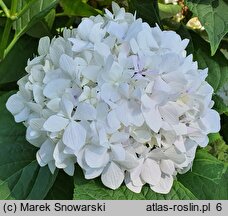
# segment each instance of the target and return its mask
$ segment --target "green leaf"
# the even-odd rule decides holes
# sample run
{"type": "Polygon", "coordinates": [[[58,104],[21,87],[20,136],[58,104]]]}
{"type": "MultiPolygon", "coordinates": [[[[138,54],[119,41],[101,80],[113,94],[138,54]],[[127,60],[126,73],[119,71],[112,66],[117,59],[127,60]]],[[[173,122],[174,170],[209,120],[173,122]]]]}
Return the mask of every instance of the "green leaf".
{"type": "Polygon", "coordinates": [[[209,39],[211,47],[211,54],[214,55],[222,39],[226,34],[228,31],[228,3],[223,0],[185,0],[185,2],[188,7],[193,13],[196,17],[197,16],[204,27],[208,34],[209,39]]]}
{"type": "Polygon", "coordinates": [[[12,115],[6,110],[5,105],[8,98],[12,93],[12,92],[0,96],[0,149],[1,147],[0,156],[0,199],[43,199],[46,195],[53,184],[57,174],[57,170],[54,175],[51,174],[47,166],[42,168],[38,164],[36,161],[36,156],[35,156],[37,149],[25,140],[25,127],[21,124],[16,124],[13,119],[12,115]]]}
{"type": "Polygon", "coordinates": [[[141,18],[146,22],[150,24],[151,26],[155,26],[157,23],[162,29],[162,25],[160,20],[157,1],[145,0],[128,0],[129,4],[129,10],[133,13],[137,12],[136,13],[137,17],[141,18]]]}
{"type": "Polygon", "coordinates": [[[96,15],[99,13],[95,9],[86,3],[81,0],[73,0],[75,1],[69,0],[60,0],[60,4],[62,7],[64,11],[64,14],[70,16],[82,16],[80,17],[96,15]]]}
{"type": "Polygon", "coordinates": [[[27,34],[30,36],[37,38],[42,38],[40,37],[48,36],[52,38],[53,36],[51,32],[52,27],[55,19],[55,9],[52,9],[44,18],[33,25],[26,33],[27,34]]]}
{"type": "Polygon", "coordinates": [[[204,68],[208,67],[208,75],[207,80],[214,89],[215,93],[224,85],[228,78],[228,72],[227,74],[228,68],[228,61],[224,56],[219,50],[216,53],[213,57],[209,55],[210,48],[209,47],[208,43],[206,42],[195,33],[192,32],[191,35],[192,42],[194,47],[194,51],[193,55],[194,59],[198,62],[199,68],[204,68]]]}
{"type": "Polygon", "coordinates": [[[15,36],[18,38],[23,34],[32,26],[46,16],[49,12],[58,2],[58,0],[29,0],[31,1],[18,0],[17,3],[17,10],[19,14],[24,8],[28,8],[27,9],[20,18],[16,20],[14,24],[15,32],[15,36]]]}
{"type": "Polygon", "coordinates": [[[0,85],[2,84],[11,82],[16,81],[24,75],[25,75],[25,67],[27,63],[28,58],[31,58],[34,53],[36,53],[38,42],[37,44],[37,40],[25,35],[24,36],[20,38],[13,48],[6,57],[5,59],[0,62],[0,85]]]}
{"type": "Polygon", "coordinates": [[[186,200],[192,199],[196,199],[196,197],[186,188],[179,182],[175,180],[172,189],[169,194],[166,195],[158,194],[152,191],[147,185],[143,187],[142,191],[138,194],[131,191],[125,186],[121,186],[120,188],[116,190],[112,190],[105,187],[101,182],[99,178],[97,178],[93,180],[87,180],[85,179],[81,170],[77,169],[76,171],[75,180],[75,184],[74,199],[79,200],[154,200],[154,199],[158,200],[181,199],[179,200],[188,199],[186,200]]]}
{"type": "Polygon", "coordinates": [[[207,152],[203,150],[199,150],[196,155],[193,165],[192,171],[190,171],[183,175],[178,175],[178,180],[186,187],[199,199],[212,199],[217,200],[224,199],[228,199],[228,180],[227,182],[228,171],[227,169],[228,165],[218,160],[207,152]]]}
{"type": "Polygon", "coordinates": [[[74,181],[73,177],[66,174],[63,170],[59,170],[58,175],[55,182],[45,198],[47,200],[72,200],[73,196],[74,186],[74,181]]]}
{"type": "Polygon", "coordinates": [[[218,133],[213,133],[215,134],[209,134],[209,144],[206,148],[208,151],[210,153],[221,161],[228,162],[228,145],[226,145],[225,141],[224,141],[222,136],[218,133]]]}
{"type": "Polygon", "coordinates": [[[159,12],[161,19],[169,18],[174,16],[182,10],[180,9],[182,9],[180,5],[166,4],[158,3],[159,11],[159,12]]]}
{"type": "Polygon", "coordinates": [[[227,113],[228,113],[228,107],[224,102],[222,98],[218,95],[214,95],[213,98],[213,99],[215,103],[214,107],[213,108],[217,110],[220,114],[227,113]]]}

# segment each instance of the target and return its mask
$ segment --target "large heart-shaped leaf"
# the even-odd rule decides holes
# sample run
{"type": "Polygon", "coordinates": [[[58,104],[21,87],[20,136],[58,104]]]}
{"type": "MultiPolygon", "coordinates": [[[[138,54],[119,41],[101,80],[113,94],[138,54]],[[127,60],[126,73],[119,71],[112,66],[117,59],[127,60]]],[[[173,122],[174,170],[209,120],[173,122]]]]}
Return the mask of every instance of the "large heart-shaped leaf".
{"type": "Polygon", "coordinates": [[[36,161],[35,152],[36,154],[37,149],[30,144],[25,140],[25,127],[21,124],[16,124],[13,119],[12,115],[6,110],[5,105],[8,98],[12,93],[7,93],[0,96],[0,161],[0,199],[43,199],[46,195],[56,179],[57,170],[54,175],[49,171],[48,167],[41,168],[36,161]]]}
{"type": "Polygon", "coordinates": [[[207,32],[211,46],[211,51],[212,55],[214,55],[222,39],[226,34],[228,31],[228,5],[227,1],[223,0],[185,0],[186,5],[189,7],[190,11],[192,11],[195,16],[197,16],[207,32]]]}
{"type": "Polygon", "coordinates": [[[220,161],[215,158],[206,152],[207,151],[200,150],[197,154],[193,165],[193,169],[184,175],[178,176],[178,180],[186,187],[199,199],[228,199],[228,183],[227,179],[228,175],[228,164],[220,161]]]}

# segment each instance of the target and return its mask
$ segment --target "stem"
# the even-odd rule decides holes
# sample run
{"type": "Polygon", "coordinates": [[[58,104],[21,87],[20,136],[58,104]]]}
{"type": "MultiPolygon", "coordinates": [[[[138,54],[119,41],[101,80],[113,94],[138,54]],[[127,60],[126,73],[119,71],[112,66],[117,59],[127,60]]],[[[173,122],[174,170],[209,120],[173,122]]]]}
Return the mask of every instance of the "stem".
{"type": "Polygon", "coordinates": [[[11,13],[12,14],[14,15],[16,13],[17,9],[17,0],[12,0],[11,7],[11,11],[10,9],[11,13]]]}
{"type": "Polygon", "coordinates": [[[16,35],[7,47],[4,52],[4,57],[8,54],[17,41],[18,41],[19,37],[16,37],[16,35]]]}
{"type": "Polygon", "coordinates": [[[7,45],[11,29],[12,23],[13,23],[12,20],[11,21],[8,17],[6,23],[4,30],[1,41],[0,48],[0,60],[1,60],[5,57],[5,53],[4,52],[7,45]]]}
{"type": "Polygon", "coordinates": [[[63,12],[60,13],[56,13],[56,15],[54,16],[59,17],[66,16],[68,15],[63,12]]]}
{"type": "MultiPolygon", "coordinates": [[[[7,46],[10,34],[11,29],[13,22],[13,20],[11,18],[11,14],[15,14],[17,9],[17,0],[12,0],[11,4],[11,8],[10,12],[2,0],[0,0],[0,4],[4,11],[4,8],[8,10],[9,14],[9,16],[7,16],[6,24],[5,25],[4,30],[1,41],[0,48],[0,60],[2,60],[6,55],[9,51],[9,46],[8,48],[7,46]],[[7,47],[7,50],[6,48],[7,47]]],[[[11,45],[14,40],[13,38],[13,41],[10,43],[11,45]]],[[[15,44],[14,42],[13,44],[15,44]]],[[[17,42],[17,39],[16,40],[17,42]]],[[[11,50],[11,47],[10,48],[11,50]]]]}
{"type": "Polygon", "coordinates": [[[0,5],[6,15],[7,18],[10,18],[10,12],[6,5],[5,4],[2,0],[0,0],[0,5]]]}

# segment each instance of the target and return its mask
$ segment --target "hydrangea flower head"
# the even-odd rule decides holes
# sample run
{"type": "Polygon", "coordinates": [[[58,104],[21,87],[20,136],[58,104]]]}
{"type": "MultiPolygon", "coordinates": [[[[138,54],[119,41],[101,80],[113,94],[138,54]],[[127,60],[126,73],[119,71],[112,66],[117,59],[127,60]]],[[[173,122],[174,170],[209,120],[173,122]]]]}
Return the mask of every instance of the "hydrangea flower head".
{"type": "Polygon", "coordinates": [[[207,133],[218,132],[220,128],[219,114],[212,109],[213,103],[212,99],[213,88],[204,80],[207,76],[207,69],[199,70],[191,55],[187,56],[185,49],[189,40],[182,40],[174,31],[161,31],[159,27],[152,28],[147,24],[113,3],[113,13],[105,9],[105,16],[85,17],[76,29],[65,29],[62,36],[51,39],[45,37],[40,39],[38,50],[38,56],[28,62],[26,69],[27,75],[18,81],[19,91],[8,99],[6,106],[14,116],[16,122],[23,122],[27,128],[26,139],[33,145],[39,148],[36,155],[38,163],[42,166],[48,165],[50,170],[54,172],[56,168],[63,169],[68,175],[73,175],[76,162],[82,168],[86,179],[92,179],[100,176],[104,185],[115,190],[124,182],[130,190],[139,193],[144,184],[149,184],[152,190],[159,193],[168,193],[172,186],[173,180],[177,173],[183,173],[191,168],[197,146],[205,147],[208,143],[207,133]]]}

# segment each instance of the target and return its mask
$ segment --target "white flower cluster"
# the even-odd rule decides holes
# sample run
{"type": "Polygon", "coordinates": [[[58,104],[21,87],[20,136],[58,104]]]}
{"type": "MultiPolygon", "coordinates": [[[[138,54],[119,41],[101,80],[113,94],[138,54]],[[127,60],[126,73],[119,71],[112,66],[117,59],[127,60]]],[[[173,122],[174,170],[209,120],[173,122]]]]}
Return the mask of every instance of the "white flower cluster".
{"type": "Polygon", "coordinates": [[[173,180],[177,173],[182,173],[190,169],[198,145],[203,147],[208,144],[208,133],[220,131],[220,121],[219,114],[212,109],[213,103],[212,98],[213,88],[204,80],[207,76],[207,69],[199,70],[191,55],[186,57],[186,47],[189,40],[182,40],[174,31],[161,31],[158,27],[152,28],[147,24],[113,3],[113,14],[106,9],[104,17],[100,16],[84,18],[76,30],[64,30],[63,37],[54,38],[50,41],[48,37],[40,38],[38,50],[39,56],[28,62],[26,69],[28,74],[18,81],[19,91],[10,97],[6,105],[8,109],[14,116],[16,122],[23,122],[27,128],[26,139],[32,144],[38,147],[37,160],[40,166],[48,165],[52,173],[57,168],[62,169],[70,175],[74,174],[75,162],[82,168],[86,179],[91,179],[101,176],[102,183],[111,189],[117,189],[124,182],[129,189],[137,193],[141,191],[143,185],[148,183],[153,191],[160,193],[168,193],[172,186],[173,180]]]}

